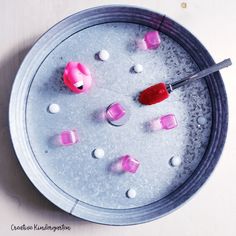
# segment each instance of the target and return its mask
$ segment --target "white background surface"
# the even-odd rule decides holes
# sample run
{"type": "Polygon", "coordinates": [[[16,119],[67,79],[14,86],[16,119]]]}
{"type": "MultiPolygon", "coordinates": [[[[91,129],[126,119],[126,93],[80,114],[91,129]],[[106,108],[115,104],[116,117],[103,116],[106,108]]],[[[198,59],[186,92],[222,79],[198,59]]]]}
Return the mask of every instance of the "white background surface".
{"type": "Polygon", "coordinates": [[[42,225],[48,224],[54,226],[64,224],[71,227],[71,231],[55,232],[56,235],[73,235],[85,236],[89,235],[100,236],[128,236],[133,235],[140,236],[145,234],[149,236],[178,235],[184,236],[213,235],[236,236],[236,230],[236,147],[236,72],[235,68],[236,58],[236,29],[235,25],[236,19],[236,2],[232,0],[188,0],[186,9],[181,8],[181,1],[175,0],[91,0],[87,1],[81,0],[0,0],[0,209],[0,235],[8,235],[12,234],[31,235],[35,234],[48,235],[54,233],[49,231],[11,231],[11,225],[31,225],[35,224],[42,225]],[[25,55],[36,39],[50,27],[67,16],[83,9],[95,6],[114,3],[119,4],[128,4],[140,6],[165,14],[189,29],[207,48],[215,60],[219,61],[230,56],[234,64],[231,68],[221,71],[223,76],[228,96],[229,106],[229,127],[227,141],[220,161],[210,179],[198,193],[180,209],[156,221],[137,226],[119,227],[98,225],[80,220],[63,212],[45,199],[32,185],[21,168],[15,156],[9,136],[7,111],[11,87],[16,72],[25,55]]]}

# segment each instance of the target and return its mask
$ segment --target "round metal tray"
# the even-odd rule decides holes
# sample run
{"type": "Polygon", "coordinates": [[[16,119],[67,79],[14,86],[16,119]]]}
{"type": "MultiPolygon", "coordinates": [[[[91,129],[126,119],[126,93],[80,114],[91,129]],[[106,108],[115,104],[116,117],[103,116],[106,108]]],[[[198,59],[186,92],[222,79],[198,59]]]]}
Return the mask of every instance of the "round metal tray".
{"type": "Polygon", "coordinates": [[[52,202],[67,212],[84,219],[102,224],[125,225],[147,222],[166,214],[179,206],[193,195],[206,180],[214,168],[220,156],[225,140],[227,129],[228,115],[226,94],[220,72],[175,91],[168,100],[153,106],[142,106],[133,99],[142,90],[148,86],[163,81],[167,83],[189,75],[215,63],[208,52],[194,36],[181,26],[167,17],[151,11],[134,7],[116,6],[106,6],[79,12],[65,19],[53,27],[40,38],[26,57],[19,70],[13,86],[10,104],[10,127],[13,143],[20,163],[33,184],[52,202]],[[93,86],[89,93],[81,95],[72,94],[63,84],[61,78],[65,65],[69,60],[80,61],[90,68],[94,81],[93,86]],[[130,111],[130,119],[126,124],[120,127],[111,126],[108,122],[97,119],[99,112],[117,100],[123,102],[130,111]],[[136,174],[118,174],[110,171],[109,166],[119,157],[126,154],[134,155],[142,164],[136,174]],[[175,113],[179,126],[173,130],[149,133],[145,127],[149,120],[170,113],[175,113]],[[148,30],[159,30],[162,41],[161,46],[156,50],[145,51],[137,50],[135,40],[142,37],[148,30]],[[77,128],[81,140],[78,144],[68,147],[56,147],[51,142],[52,138],[61,131],[77,128]],[[98,61],[95,54],[103,48],[107,49],[112,57],[106,62],[98,61]],[[92,151],[97,147],[102,147],[105,151],[105,158],[101,160],[92,158],[92,151]],[[49,103],[58,103],[62,110],[57,114],[50,114],[47,110],[49,103]],[[169,162],[173,156],[179,156],[183,163],[178,167],[172,167],[169,162]],[[132,73],[132,66],[137,63],[144,65],[144,71],[139,74],[132,73]],[[126,191],[130,188],[136,189],[138,195],[133,199],[127,198],[126,191]],[[198,124],[198,117],[205,117],[206,124],[198,124]]]}

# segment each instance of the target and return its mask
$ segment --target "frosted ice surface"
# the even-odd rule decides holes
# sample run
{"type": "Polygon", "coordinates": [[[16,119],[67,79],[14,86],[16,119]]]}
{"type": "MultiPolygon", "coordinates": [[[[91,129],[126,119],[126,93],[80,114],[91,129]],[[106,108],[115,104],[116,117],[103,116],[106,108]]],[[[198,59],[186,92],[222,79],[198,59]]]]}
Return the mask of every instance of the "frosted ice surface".
{"type": "Polygon", "coordinates": [[[206,149],[211,129],[211,104],[207,86],[204,80],[199,80],[186,87],[182,87],[171,94],[170,98],[161,103],[150,106],[141,106],[134,99],[140,91],[148,86],[161,82],[172,82],[198,70],[194,62],[183,48],[166,35],[160,34],[162,42],[157,50],[144,51],[135,49],[135,39],[142,38],[149,29],[140,25],[124,23],[111,23],[92,27],[74,34],[51,52],[42,64],[37,73],[32,84],[28,99],[27,114],[27,129],[33,150],[40,166],[54,183],[66,192],[79,200],[95,206],[118,209],[136,207],[148,204],[158,200],[169,194],[189,178],[199,163],[206,149]],[[77,95],[71,93],[63,84],[61,78],[64,67],[69,60],[79,61],[88,66],[94,79],[92,88],[87,94],[77,95]],[[102,119],[98,121],[95,116],[98,112],[102,113],[105,108],[116,101],[124,101],[129,108],[131,115],[127,123],[120,127],[112,126],[102,119]],[[126,173],[122,174],[111,173],[108,168],[117,158],[127,154],[131,155],[140,161],[140,167],[135,174],[126,173]],[[79,143],[70,147],[55,147],[49,144],[50,137],[62,130],[68,130],[72,128],[77,128],[80,139],[79,143]],[[171,113],[175,114],[178,124],[177,128],[163,132],[148,132],[145,125],[152,119],[171,113]],[[51,101],[57,101],[60,105],[62,111],[55,116],[50,115],[45,109],[51,101]],[[106,48],[112,56],[106,63],[95,59],[94,55],[102,48],[106,48]],[[91,153],[97,146],[106,149],[106,158],[98,160],[91,157],[91,153]],[[183,162],[178,168],[174,168],[169,165],[169,159],[174,156],[179,156],[183,162]],[[137,63],[141,63],[145,69],[141,74],[131,73],[130,68],[137,63]],[[131,186],[139,193],[134,199],[128,200],[125,193],[131,186]],[[204,117],[206,121],[205,125],[199,127],[197,120],[199,116],[204,117]]]}

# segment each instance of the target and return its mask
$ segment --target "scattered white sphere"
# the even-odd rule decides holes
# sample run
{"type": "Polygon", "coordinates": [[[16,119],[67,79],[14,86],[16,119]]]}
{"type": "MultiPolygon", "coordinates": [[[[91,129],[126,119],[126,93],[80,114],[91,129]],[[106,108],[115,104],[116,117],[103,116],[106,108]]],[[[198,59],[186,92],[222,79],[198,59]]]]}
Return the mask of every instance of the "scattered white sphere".
{"type": "Polygon", "coordinates": [[[140,64],[136,64],[136,66],[135,64],[133,68],[136,73],[141,73],[143,70],[143,66],[140,64]]]}
{"type": "Polygon", "coordinates": [[[59,112],[60,110],[60,106],[57,104],[53,103],[49,105],[48,110],[50,113],[54,114],[59,112]]]}
{"type": "Polygon", "coordinates": [[[200,116],[199,118],[198,116],[197,122],[201,125],[203,125],[207,123],[207,119],[204,117],[200,116]]]}
{"type": "Polygon", "coordinates": [[[104,157],[105,153],[103,149],[101,148],[96,148],[93,152],[94,157],[98,159],[100,159],[104,157]]]}
{"type": "Polygon", "coordinates": [[[104,49],[102,50],[98,53],[99,59],[103,61],[107,61],[109,59],[110,55],[108,51],[104,49]]]}
{"type": "Polygon", "coordinates": [[[135,189],[132,189],[132,188],[128,190],[127,193],[127,197],[130,198],[135,198],[136,197],[136,193],[135,189]]]}
{"type": "Polygon", "coordinates": [[[176,167],[180,165],[181,163],[182,162],[180,157],[176,156],[174,157],[172,157],[170,161],[170,164],[174,167],[176,167]]]}

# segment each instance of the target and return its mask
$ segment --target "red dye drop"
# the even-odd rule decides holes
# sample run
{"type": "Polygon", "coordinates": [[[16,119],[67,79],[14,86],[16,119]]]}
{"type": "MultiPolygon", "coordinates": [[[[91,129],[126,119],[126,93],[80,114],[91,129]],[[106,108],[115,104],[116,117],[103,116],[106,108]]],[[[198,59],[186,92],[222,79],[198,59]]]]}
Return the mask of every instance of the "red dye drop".
{"type": "Polygon", "coordinates": [[[159,83],[157,84],[152,86],[142,91],[139,96],[139,101],[141,104],[148,105],[152,105],[160,102],[168,98],[169,97],[169,93],[167,90],[165,83],[159,83]]]}

